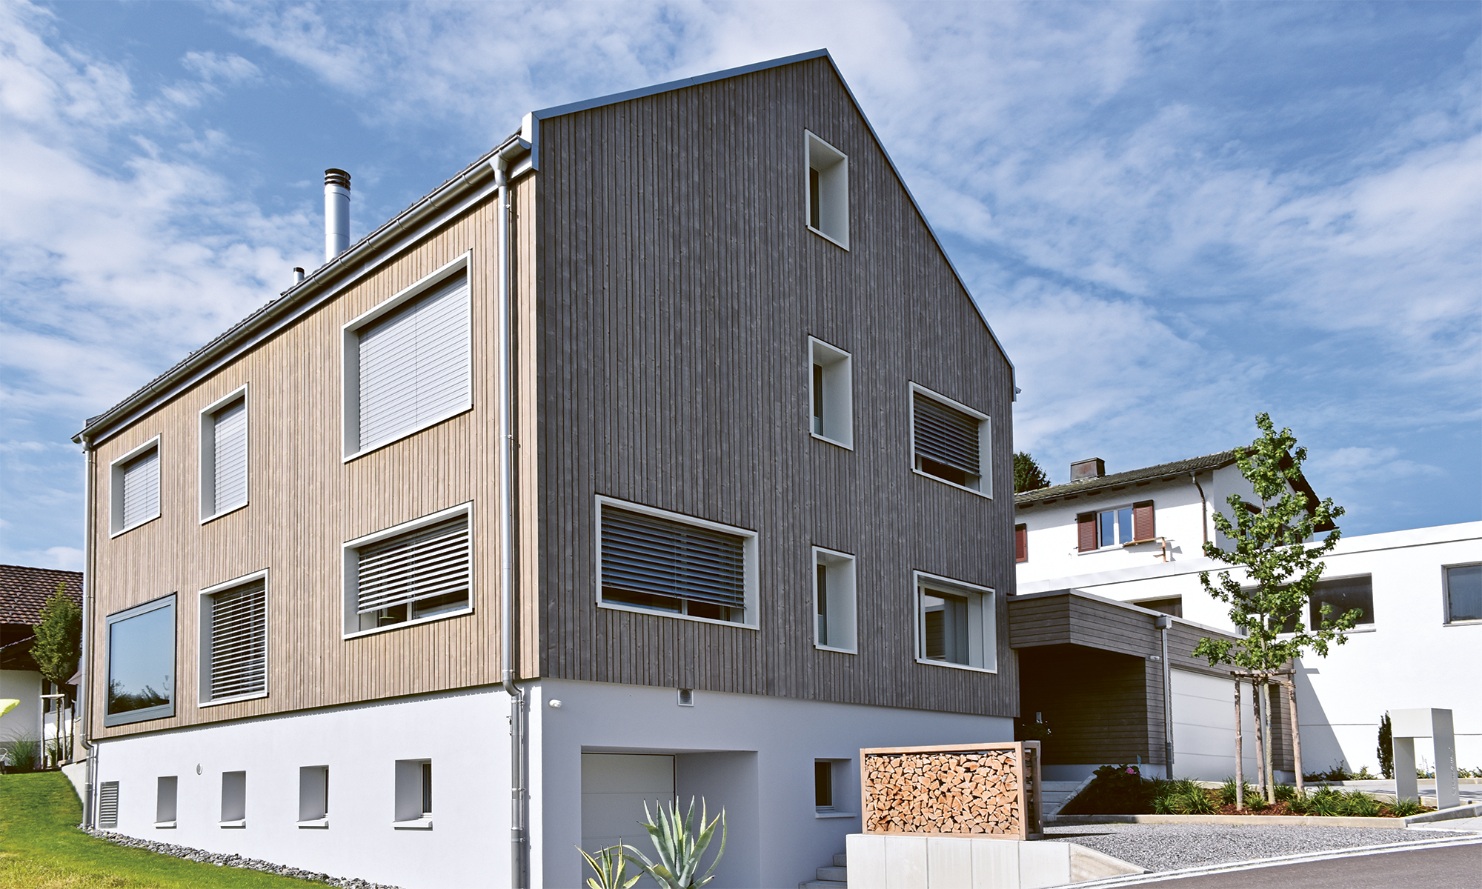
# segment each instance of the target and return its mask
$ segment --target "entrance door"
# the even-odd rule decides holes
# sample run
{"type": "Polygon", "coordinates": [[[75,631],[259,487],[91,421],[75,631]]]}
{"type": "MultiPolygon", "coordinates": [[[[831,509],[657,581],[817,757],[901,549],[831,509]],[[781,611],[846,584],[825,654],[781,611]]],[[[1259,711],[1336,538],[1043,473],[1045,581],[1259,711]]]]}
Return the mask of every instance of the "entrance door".
{"type": "Polygon", "coordinates": [[[653,854],[646,833],[640,823],[644,816],[644,802],[648,803],[650,813],[655,812],[655,805],[672,802],[675,792],[674,755],[632,754],[593,754],[582,754],[581,788],[582,792],[581,828],[583,850],[591,854],[602,848],[622,842],[638,847],[648,854],[653,854]]]}

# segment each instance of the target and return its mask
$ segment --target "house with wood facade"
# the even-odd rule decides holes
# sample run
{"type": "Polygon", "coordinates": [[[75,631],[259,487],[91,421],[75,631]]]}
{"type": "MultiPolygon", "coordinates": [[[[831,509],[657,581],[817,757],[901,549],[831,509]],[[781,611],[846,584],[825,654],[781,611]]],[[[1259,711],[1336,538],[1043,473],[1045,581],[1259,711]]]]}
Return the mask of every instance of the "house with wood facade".
{"type": "Polygon", "coordinates": [[[528,114],[510,138],[352,245],[348,243],[349,174],[327,171],[325,265],[97,418],[77,435],[87,458],[86,730],[90,767],[88,819],[106,830],[408,887],[577,886],[583,865],[574,848],[645,842],[642,801],[698,797],[726,811],[729,839],[715,887],[782,886],[806,880],[859,830],[859,748],[1012,740],[1019,703],[1018,659],[1007,643],[1007,598],[1013,592],[1012,366],[828,54],[821,51],[528,114]]]}

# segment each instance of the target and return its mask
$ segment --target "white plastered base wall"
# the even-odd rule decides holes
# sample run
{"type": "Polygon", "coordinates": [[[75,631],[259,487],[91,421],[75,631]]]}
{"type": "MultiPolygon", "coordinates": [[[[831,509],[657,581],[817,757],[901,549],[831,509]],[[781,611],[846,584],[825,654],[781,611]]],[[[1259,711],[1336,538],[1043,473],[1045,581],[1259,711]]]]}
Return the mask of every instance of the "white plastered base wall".
{"type": "MultiPolygon", "coordinates": [[[[695,691],[692,707],[679,706],[677,689],[547,680],[530,687],[531,762],[532,886],[579,886],[584,866],[576,850],[582,838],[582,753],[654,753],[674,755],[674,791],[682,800],[703,796],[713,811],[726,807],[729,833],[725,858],[710,889],[798,885],[845,848],[845,835],[860,832],[858,772],[859,748],[1013,740],[1012,719],[695,691]],[[814,760],[847,758],[847,786],[835,786],[836,813],[820,816],[814,805],[814,760]]],[[[642,816],[641,808],[635,814],[630,843],[650,852],[650,844],[636,823],[642,816]]]]}
{"type": "Polygon", "coordinates": [[[340,877],[357,877],[414,889],[492,885],[508,878],[509,772],[508,697],[500,690],[479,689],[157,733],[99,742],[97,783],[119,781],[118,831],[135,837],[256,858],[340,877]],[[394,828],[395,761],[429,759],[433,762],[433,814],[431,830],[394,828]],[[327,828],[299,827],[299,767],[329,766],[329,811],[327,828]],[[221,827],[222,772],[246,771],[246,819],[242,828],[221,827]],[[155,828],[157,778],[172,775],[178,778],[176,827],[155,828]]]}

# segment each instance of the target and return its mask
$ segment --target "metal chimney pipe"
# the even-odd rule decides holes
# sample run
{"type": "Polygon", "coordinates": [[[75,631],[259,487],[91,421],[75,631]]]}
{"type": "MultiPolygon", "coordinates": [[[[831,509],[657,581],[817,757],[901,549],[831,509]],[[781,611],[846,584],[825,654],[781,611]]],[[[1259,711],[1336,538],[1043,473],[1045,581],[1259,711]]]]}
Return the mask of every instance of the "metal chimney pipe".
{"type": "Polygon", "coordinates": [[[302,283],[305,278],[305,269],[301,267],[293,267],[294,283],[296,285],[302,283]]]}
{"type": "Polygon", "coordinates": [[[325,170],[324,196],[325,200],[325,258],[327,263],[349,247],[349,225],[350,173],[339,169],[331,168],[325,170]]]}

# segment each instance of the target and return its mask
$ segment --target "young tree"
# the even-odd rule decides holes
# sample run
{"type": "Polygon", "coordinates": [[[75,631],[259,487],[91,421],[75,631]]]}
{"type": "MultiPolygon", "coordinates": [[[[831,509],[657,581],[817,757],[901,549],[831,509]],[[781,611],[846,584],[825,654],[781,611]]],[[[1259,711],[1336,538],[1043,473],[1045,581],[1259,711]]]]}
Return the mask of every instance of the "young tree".
{"type": "Polygon", "coordinates": [[[1036,490],[1050,486],[1050,480],[1028,452],[1020,451],[1014,454],[1014,490],[1015,494],[1036,490]]]}
{"type": "MultiPolygon", "coordinates": [[[[1232,515],[1215,514],[1213,520],[1218,531],[1235,545],[1228,551],[1206,542],[1203,553],[1209,558],[1243,570],[1241,577],[1225,569],[1213,581],[1208,571],[1200,573],[1201,585],[1212,597],[1229,605],[1229,617],[1242,636],[1234,640],[1201,639],[1193,654],[1207,658],[1210,664],[1229,664],[1252,683],[1258,703],[1257,742],[1265,764],[1259,779],[1268,802],[1275,802],[1270,747],[1270,691],[1277,673],[1310,650],[1325,657],[1331,644],[1342,644],[1363,613],[1357,608],[1337,617],[1325,603],[1310,628],[1306,623],[1311,594],[1325,567],[1322,559],[1337,543],[1341,534],[1335,526],[1320,542],[1312,540],[1317,528],[1329,525],[1345,512],[1328,498],[1314,504],[1295,484],[1307,455],[1287,427],[1277,432],[1268,414],[1260,413],[1255,420],[1262,434],[1248,447],[1237,452],[1237,465],[1256,497],[1248,501],[1237,493],[1227,498],[1232,515]]],[[[1293,725],[1294,745],[1299,745],[1298,727],[1293,725]]]]}
{"type": "MultiPolygon", "coordinates": [[[[66,595],[64,583],[58,583],[55,592],[44,604],[40,614],[40,622],[33,626],[34,636],[31,653],[40,673],[59,688],[65,690],[67,681],[76,673],[80,657],[82,612],[79,606],[66,595]]],[[[59,706],[56,742],[59,761],[63,749],[70,749],[70,737],[64,739],[60,719],[61,709],[59,706]]]]}

